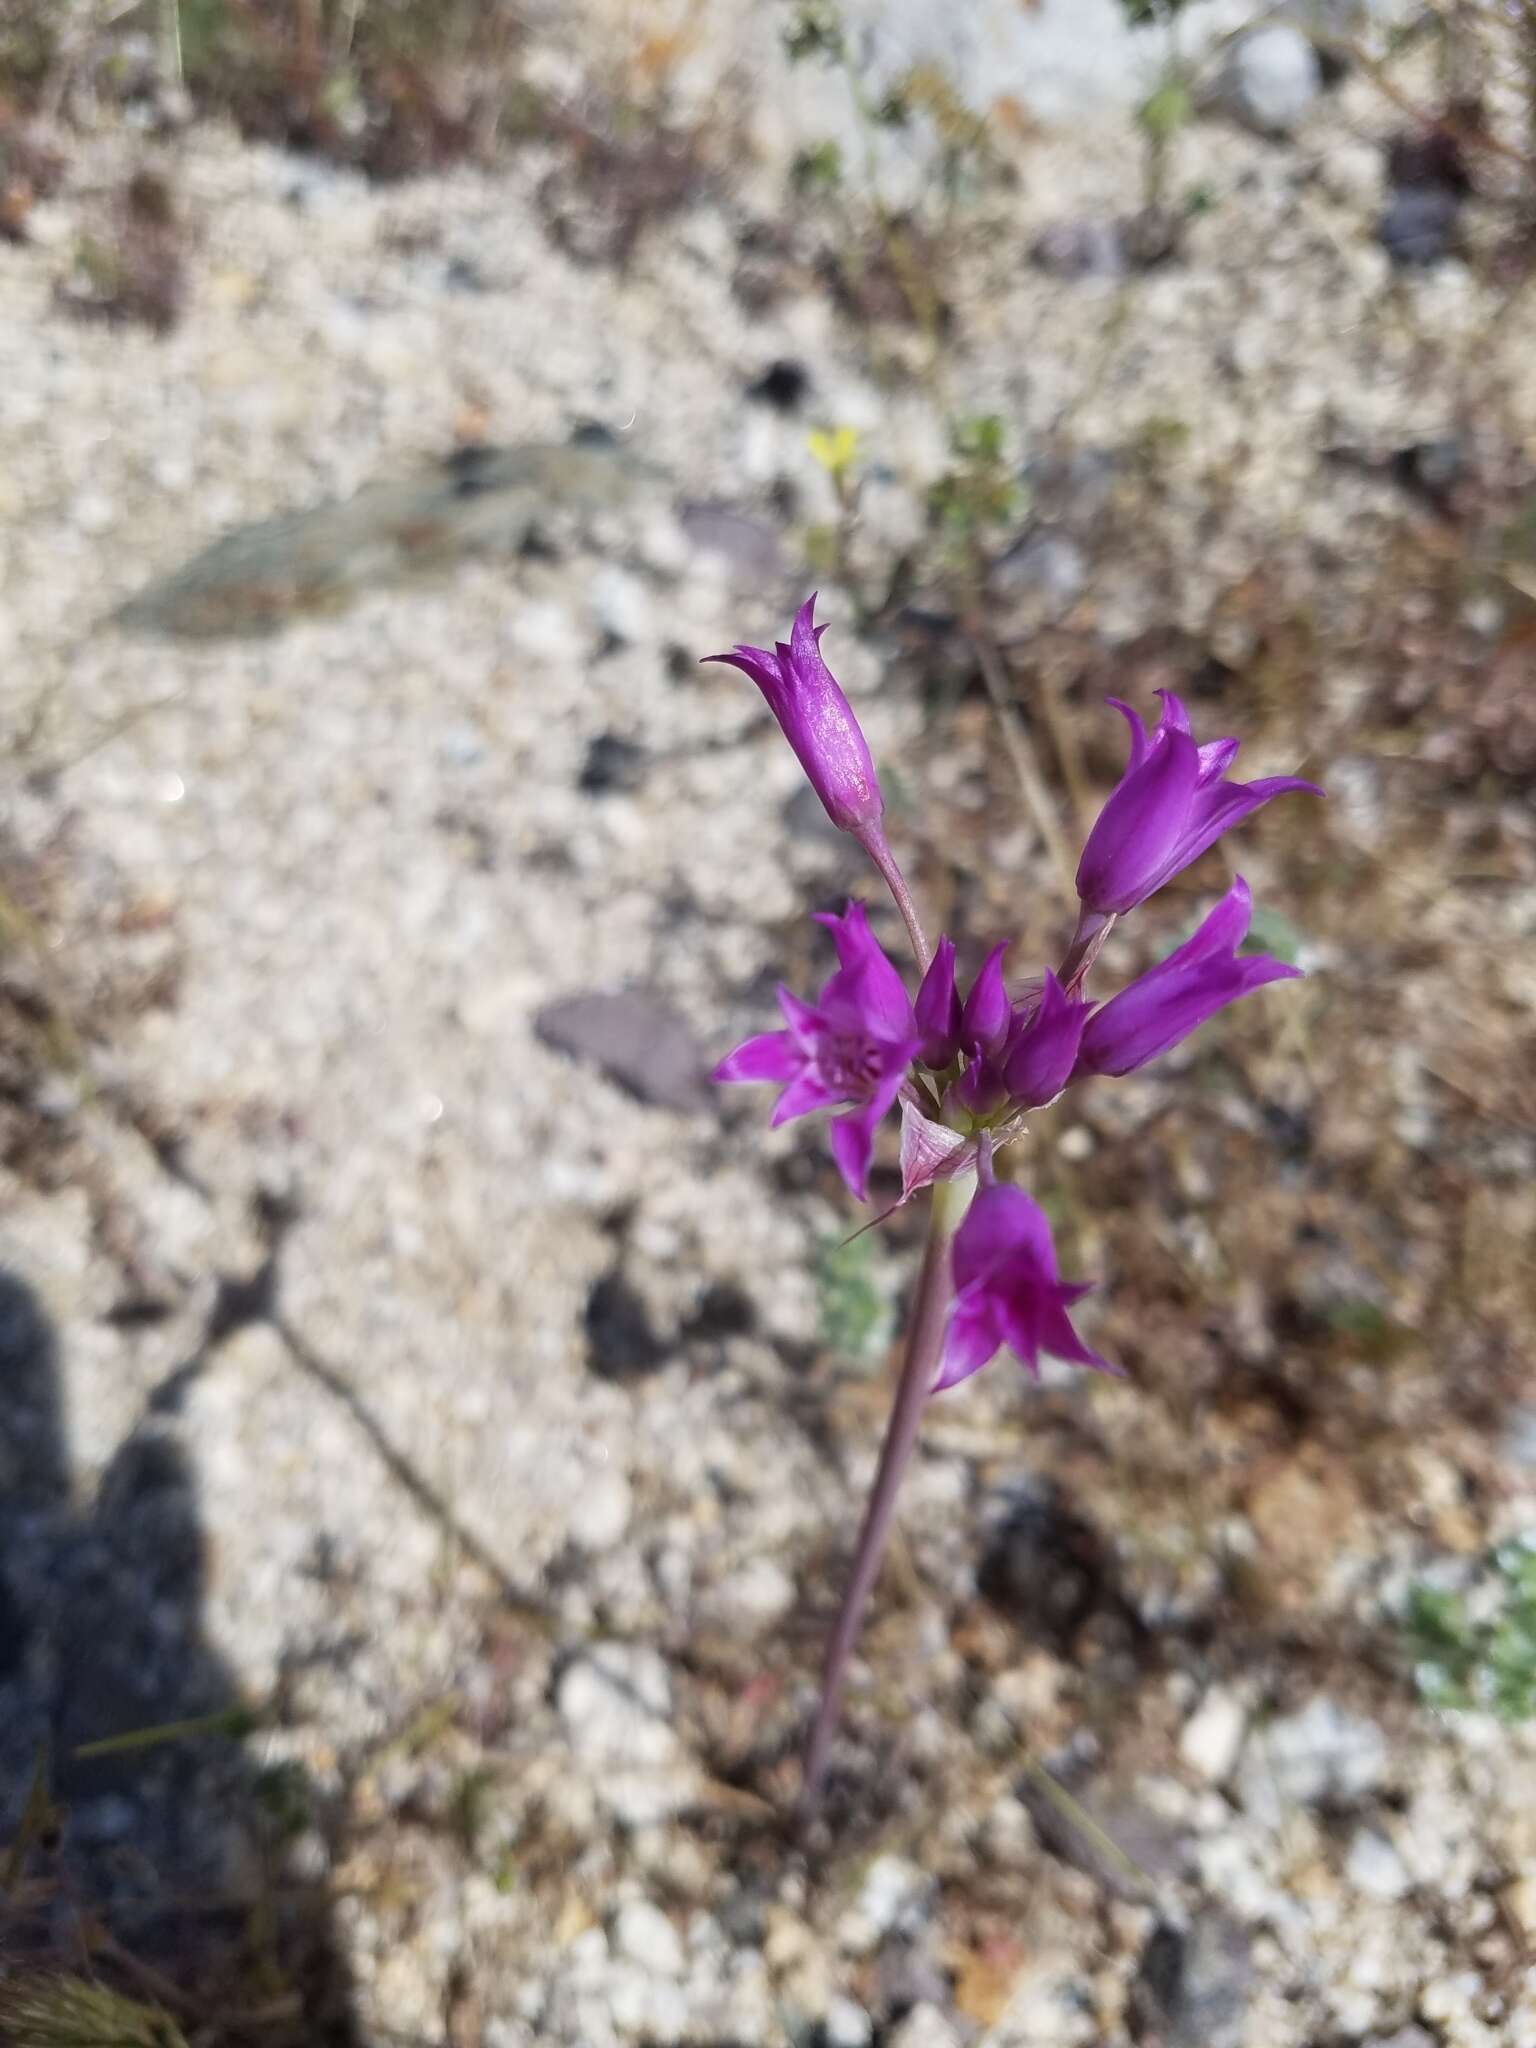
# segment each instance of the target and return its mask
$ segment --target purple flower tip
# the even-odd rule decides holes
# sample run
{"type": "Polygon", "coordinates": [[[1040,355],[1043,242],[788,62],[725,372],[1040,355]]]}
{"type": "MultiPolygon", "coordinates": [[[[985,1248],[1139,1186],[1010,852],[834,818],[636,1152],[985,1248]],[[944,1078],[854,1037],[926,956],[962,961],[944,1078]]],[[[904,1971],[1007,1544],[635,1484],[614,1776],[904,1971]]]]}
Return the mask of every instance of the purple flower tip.
{"type": "Polygon", "coordinates": [[[1204,853],[1223,833],[1278,795],[1298,790],[1323,795],[1315,784],[1293,777],[1273,777],[1242,785],[1224,779],[1240,745],[1234,738],[1196,745],[1187,711],[1175,692],[1162,690],[1162,718],[1151,736],[1132,707],[1110,699],[1130,727],[1130,752],[1126,770],[1089,833],[1077,874],[1078,894],[1087,909],[1106,915],[1129,912],[1204,853]]]}
{"type": "Polygon", "coordinates": [[[1002,1182],[978,1190],[956,1236],[952,1253],[955,1302],[933,1391],[949,1388],[978,1371],[1006,1344],[1037,1378],[1041,1353],[1114,1374],[1119,1370],[1083,1344],[1070,1323],[1066,1310],[1089,1290],[1086,1285],[1061,1282],[1049,1224],[1042,1209],[1019,1188],[1002,1182]]]}
{"type": "Polygon", "coordinates": [[[963,1006],[960,1028],[960,1041],[963,1049],[972,1054],[993,1054],[1001,1050],[1012,1023],[1012,1013],[1004,982],[1001,963],[1008,944],[1004,942],[992,948],[977,976],[963,1006]]]}
{"type": "Polygon", "coordinates": [[[833,822],[841,829],[857,835],[877,825],[883,814],[883,802],[870,750],[846,697],[820,654],[819,640],[826,628],[814,626],[815,592],[795,614],[788,643],[779,642],[773,651],[744,645],[709,659],[738,667],[757,684],[833,822]]]}
{"type": "Polygon", "coordinates": [[[920,987],[915,1007],[916,1023],[922,1038],[921,1060],[932,1070],[941,1071],[955,1059],[959,1051],[962,1013],[955,975],[955,947],[947,936],[941,935],[920,987]]]}
{"type": "Polygon", "coordinates": [[[1092,1003],[1068,998],[1055,972],[1047,972],[1038,1001],[1022,1010],[1016,1022],[1003,1067],[1009,1097],[1024,1108],[1041,1107],[1055,1100],[1072,1077],[1092,1003]]]}
{"type": "Polygon", "coordinates": [[[1087,1021],[1075,1073],[1121,1075],[1141,1067],[1182,1040],[1224,1006],[1274,981],[1300,977],[1301,970],[1266,955],[1238,956],[1252,918],[1251,892],[1241,876],[1188,941],[1118,994],[1087,1021]]]}

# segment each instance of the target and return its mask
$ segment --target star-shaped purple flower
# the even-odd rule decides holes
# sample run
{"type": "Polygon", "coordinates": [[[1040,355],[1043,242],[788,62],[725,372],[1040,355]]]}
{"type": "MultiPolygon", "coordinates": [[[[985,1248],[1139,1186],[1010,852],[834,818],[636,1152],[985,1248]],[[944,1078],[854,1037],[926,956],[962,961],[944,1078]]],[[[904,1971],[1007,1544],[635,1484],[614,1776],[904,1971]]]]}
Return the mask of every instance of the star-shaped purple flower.
{"type": "Polygon", "coordinates": [[[810,1005],[781,985],[778,998],[788,1029],[751,1038],[720,1063],[712,1077],[718,1082],[784,1084],[771,1120],[773,1127],[814,1111],[850,1102],[857,1107],[832,1121],[830,1139],[834,1158],[854,1198],[865,1201],[875,1129],[892,1105],[922,1041],[902,979],[870,931],[864,905],[851,901],[843,915],[822,914],[819,919],[832,933],[841,965],[810,1005]]]}
{"type": "Polygon", "coordinates": [[[1067,1309],[1091,1290],[1088,1284],[1065,1283],[1060,1280],[1049,1222],[1041,1208],[1018,1187],[996,1182],[980,1187],[955,1237],[952,1254],[955,1301],[933,1391],[948,1389],[981,1369],[1003,1345],[1009,1346],[1037,1379],[1042,1352],[1111,1374],[1120,1370],[1083,1344],[1068,1319],[1067,1309]]]}
{"type": "Polygon", "coordinates": [[[1228,737],[1197,746],[1183,702],[1172,691],[1162,690],[1163,709],[1158,728],[1149,736],[1137,711],[1117,700],[1109,700],[1130,726],[1130,755],[1125,773],[1105,804],[1088,837],[1077,872],[1077,891],[1086,910],[1105,916],[1134,909],[1207,850],[1227,830],[1279,794],[1295,791],[1323,794],[1315,785],[1296,777],[1270,777],[1245,785],[1224,779],[1240,745],[1228,737]]]}

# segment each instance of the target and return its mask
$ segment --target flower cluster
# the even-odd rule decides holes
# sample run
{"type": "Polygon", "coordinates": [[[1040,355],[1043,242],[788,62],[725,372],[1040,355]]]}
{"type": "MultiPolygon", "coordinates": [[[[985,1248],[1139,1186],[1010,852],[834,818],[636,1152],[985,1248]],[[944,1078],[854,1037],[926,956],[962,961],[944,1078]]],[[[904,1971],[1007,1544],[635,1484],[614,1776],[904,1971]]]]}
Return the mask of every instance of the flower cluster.
{"type": "Polygon", "coordinates": [[[1002,968],[1007,946],[994,947],[962,998],[952,941],[942,936],[930,955],[881,828],[883,807],[872,757],[846,698],[822,657],[810,599],[775,652],[743,646],[724,656],[758,684],[834,822],[865,843],[896,895],[924,972],[914,998],[871,932],[862,903],[820,918],[836,946],[838,968],[811,1002],[779,989],[785,1028],[750,1039],[719,1064],[716,1080],[780,1084],[773,1125],[817,1110],[835,1109],[830,1144],[852,1195],[864,1201],[877,1126],[898,1103],[901,1109],[903,1200],[927,1184],[979,1171],[982,1184],[951,1245],[953,1305],[932,1388],[949,1387],[975,1371],[1006,1343],[1035,1371],[1041,1351],[1103,1369],[1072,1329],[1065,1309],[1087,1289],[1060,1282],[1046,1216],[1022,1190],[994,1181],[991,1153],[1021,1129],[1023,1116],[1089,1076],[1128,1074],[1172,1048],[1227,1004],[1299,971],[1265,954],[1242,953],[1253,913],[1249,889],[1240,876],[1185,943],[1101,1005],[1084,993],[1087,977],[1116,918],[1139,906],[1233,826],[1278,795],[1316,787],[1291,776],[1238,784],[1227,777],[1240,743],[1231,738],[1197,744],[1183,702],[1165,689],[1160,723],[1150,735],[1134,709],[1115,703],[1130,727],[1129,763],[1088,836],[1077,873],[1080,919],[1061,966],[1011,993],[1002,968]]]}

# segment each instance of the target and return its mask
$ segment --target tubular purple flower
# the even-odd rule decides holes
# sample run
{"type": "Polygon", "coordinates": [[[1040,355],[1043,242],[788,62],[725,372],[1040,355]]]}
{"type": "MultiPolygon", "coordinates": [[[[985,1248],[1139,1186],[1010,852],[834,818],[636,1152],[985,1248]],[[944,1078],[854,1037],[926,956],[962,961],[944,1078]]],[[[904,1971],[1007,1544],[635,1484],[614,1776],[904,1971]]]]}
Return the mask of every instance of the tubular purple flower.
{"type": "Polygon", "coordinates": [[[862,904],[850,903],[843,916],[824,915],[821,920],[832,932],[841,963],[812,1006],[781,986],[778,998],[788,1029],[752,1037],[719,1063],[712,1078],[721,1083],[779,1082],[783,1087],[771,1120],[773,1127],[814,1111],[850,1102],[856,1107],[832,1121],[830,1136],[833,1157],[854,1197],[865,1200],[875,1129],[894,1103],[908,1068],[920,1045],[911,1005],[899,977],[870,932],[862,904]]]}
{"type": "Polygon", "coordinates": [[[1198,746],[1192,738],[1187,710],[1174,692],[1162,690],[1163,710],[1157,730],[1149,736],[1139,715],[1129,705],[1110,699],[1130,726],[1130,756],[1121,780],[1106,802],[1089,835],[1077,873],[1078,894],[1086,909],[1106,916],[1135,908],[1207,850],[1223,833],[1276,796],[1296,790],[1322,795],[1317,786],[1296,777],[1270,777],[1244,785],[1224,780],[1240,744],[1229,737],[1198,746]]]}
{"type": "Polygon", "coordinates": [[[815,592],[796,613],[788,645],[779,642],[773,651],[740,644],[727,654],[705,659],[736,666],[756,682],[834,824],[860,838],[882,819],[883,802],[870,750],[846,697],[821,656],[818,640],[826,628],[813,625],[815,592]]]}
{"type": "Polygon", "coordinates": [[[915,1004],[916,1023],[922,1038],[921,1059],[930,1068],[938,1072],[951,1064],[960,1049],[961,1005],[955,978],[955,947],[947,936],[941,935],[929,967],[923,978],[915,1004]]]}
{"type": "Polygon", "coordinates": [[[979,1188],[953,1242],[952,1266],[956,1297],[933,1392],[950,1388],[982,1368],[1005,1343],[1038,1379],[1041,1352],[1115,1374],[1119,1370],[1081,1342],[1065,1311],[1090,1290],[1088,1285],[1061,1282],[1048,1219],[1038,1205],[1018,1187],[997,1183],[979,1188]]]}
{"type": "Polygon", "coordinates": [[[1055,972],[1047,972],[1038,1000],[1020,1016],[1002,1071],[1009,1098],[1024,1108],[1041,1107],[1055,1100],[1071,1078],[1092,1004],[1068,998],[1055,972]]]}
{"type": "Polygon", "coordinates": [[[1186,943],[1118,994],[1092,1016],[1084,1031],[1075,1074],[1123,1075],[1142,1066],[1174,1046],[1224,1006],[1274,981],[1300,977],[1302,971],[1264,954],[1238,958],[1237,950],[1247,936],[1252,914],[1251,892],[1241,876],[1186,943]]]}

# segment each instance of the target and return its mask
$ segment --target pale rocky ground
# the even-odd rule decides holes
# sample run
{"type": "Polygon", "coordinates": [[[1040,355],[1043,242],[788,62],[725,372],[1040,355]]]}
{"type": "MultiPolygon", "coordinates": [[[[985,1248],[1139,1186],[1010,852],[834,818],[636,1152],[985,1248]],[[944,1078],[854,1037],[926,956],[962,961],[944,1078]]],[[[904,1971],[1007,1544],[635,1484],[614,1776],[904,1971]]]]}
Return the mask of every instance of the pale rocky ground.
{"type": "MultiPolygon", "coordinates": [[[[1127,1495],[1074,1495],[1121,1563],[1105,1680],[976,1598],[976,1571],[1010,1505],[1048,1477],[1032,1414],[1124,1447],[1180,1428],[1136,1383],[1028,1388],[1005,1362],[944,1405],[908,1485],[895,1578],[867,1642],[831,1846],[809,1860],[779,1832],[825,1612],[878,1441],[887,1361],[829,1355],[818,1325],[815,1258],[850,1213],[803,1131],[765,1132],[760,1101],[649,1106],[540,1038],[534,1019],[560,997],[639,984],[659,992],[709,1054],[768,1022],[773,978],[820,966],[800,919],[860,879],[741,678],[697,657],[778,632],[803,591],[794,536],[833,505],[804,441],[808,420],[860,426],[883,469],[858,547],[889,554],[922,531],[923,494],[947,464],[941,394],[872,375],[870,342],[809,286],[748,312],[730,287],[743,211],[781,182],[800,76],[770,70],[741,177],[647,232],[627,272],[573,265],[538,224],[539,155],[382,189],[201,125],[174,145],[197,257],[186,315],[167,337],[67,321],[53,302],[79,208],[139,144],[111,128],[81,146],[25,246],[0,246],[0,637],[7,835],[54,876],[43,929],[62,986],[80,992],[95,1087],[49,1082],[65,1167],[0,1175],[0,1255],[56,1329],[61,1472],[4,1534],[13,1557],[53,1554],[129,1442],[165,1439],[186,1456],[208,1549],[202,1628],[243,1697],[275,1708],[248,1756],[308,1773],[292,1868],[331,1885],[333,1940],[364,2039],[607,2048],[609,2043],[1192,2048],[1527,2048],[1536,2043],[1536,1742],[1474,1714],[1439,1718],[1352,1655],[1426,1564],[1536,1523],[1536,1458],[1486,1464],[1472,1535],[1458,1445],[1426,1435],[1395,1500],[1338,1508],[1326,1442],[1165,1570],[1127,1495]],[[199,643],[113,632],[106,614],[227,530],[410,471],[466,440],[558,442],[589,418],[617,431],[613,503],[540,509],[552,552],[475,562],[264,637],[199,643]],[[1145,1656],[1123,1643],[1194,1612],[1229,1556],[1295,1582],[1306,1621],[1290,1648],[1145,1656]],[[1059,1769],[1147,1875],[1134,1881],[1055,1825],[1025,1773],[1028,1747],[1059,1769]],[[735,566],[684,513],[720,499],[783,531],[784,575],[735,566]],[[806,410],[786,418],[743,395],[776,357],[811,368],[806,410]],[[617,1272],[629,1288],[607,1374],[592,1370],[594,1289],[617,1272]],[[641,749],[616,789],[578,788],[602,735],[641,749]],[[799,495],[786,525],[767,496],[785,478],[799,495]]],[[[1176,264],[1131,279],[1045,277],[1026,253],[1052,222],[1125,212],[1140,162],[1124,109],[1134,50],[1110,39],[1097,93],[1059,6],[1042,8],[1043,131],[957,252],[962,328],[942,377],[970,411],[1002,413],[1019,445],[1123,449],[1171,417],[1184,429],[1157,489],[1159,547],[1067,564],[1106,647],[1161,626],[1199,632],[1244,576],[1336,559],[1318,602],[1347,609],[1378,574],[1381,485],[1316,463],[1320,440],[1386,450],[1438,436],[1494,389],[1508,446],[1531,453],[1536,385],[1517,324],[1488,333],[1500,293],[1460,260],[1398,274],[1373,237],[1390,115],[1366,79],[1348,80],[1279,144],[1206,120],[1182,138],[1180,179],[1222,192],[1176,264]]],[[[933,818],[972,820],[976,931],[1009,917],[1040,950],[1066,916],[979,706],[943,725],[828,587],[829,652],[903,798],[926,885],[953,894],[933,818]]],[[[1392,757],[1357,735],[1364,682],[1338,671],[1255,735],[1247,770],[1323,769],[1335,849],[1393,844],[1392,757]]],[[[1478,960],[1524,1059],[1535,1000],[1529,794],[1496,807],[1512,886],[1423,907],[1422,932],[1478,960]]],[[[1401,973],[1379,1046],[1405,1145],[1434,1116],[1423,1048],[1445,1024],[1443,966],[1401,973]]],[[[1065,1161],[1170,1143],[1148,1080],[1043,1129],[1065,1161]]],[[[1295,1111],[1310,1113],[1307,1059],[1278,1000],[1233,1039],[1295,1111]]],[[[198,1851],[237,1900],[268,1882],[212,1795],[198,1851]]],[[[24,1773],[42,1683],[31,1666],[0,1676],[6,1771],[24,1773]]],[[[96,1702],[103,1733],[203,1696],[146,1673],[96,1702]]],[[[1205,1274],[1222,1271],[1191,1156],[1170,1234],[1205,1274]]],[[[1258,892],[1300,918],[1282,835],[1257,830],[1241,859],[1258,892]]],[[[1310,1004],[1356,967],[1344,910],[1315,939],[1310,1004]]],[[[190,1659],[170,1594],[145,1598],[144,1658],[190,1659]]],[[[129,1794],[84,1786],[81,1827],[135,1833],[129,1794]]],[[[874,1266],[894,1299],[912,1260],[909,1231],[874,1266]]],[[[1504,1173],[1529,1176],[1530,1123],[1509,1122],[1504,1173]]],[[[1410,1321],[1418,1284],[1408,1266],[1381,1284],[1410,1321]]],[[[1161,1330],[1212,1312],[1168,1294],[1161,1330]]]]}

